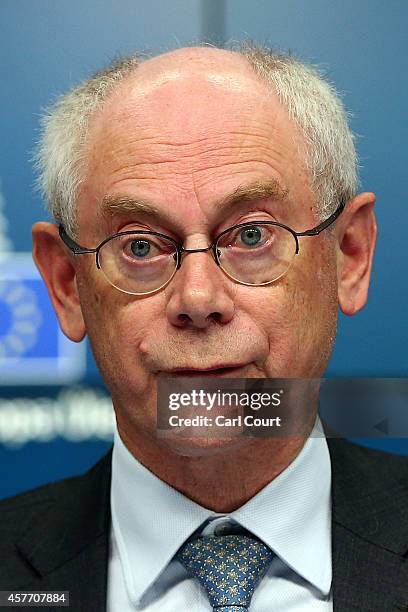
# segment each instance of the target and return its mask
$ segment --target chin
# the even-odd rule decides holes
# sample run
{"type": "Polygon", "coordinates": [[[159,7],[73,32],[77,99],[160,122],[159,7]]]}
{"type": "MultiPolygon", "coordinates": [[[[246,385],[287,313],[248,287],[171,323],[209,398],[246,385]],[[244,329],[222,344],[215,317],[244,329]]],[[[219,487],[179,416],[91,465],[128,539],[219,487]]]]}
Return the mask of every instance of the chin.
{"type": "Polygon", "coordinates": [[[187,437],[177,436],[177,433],[170,436],[161,437],[161,442],[172,452],[180,456],[191,457],[198,457],[203,456],[207,457],[217,455],[227,454],[234,452],[247,446],[253,442],[253,438],[241,434],[228,437],[207,437],[201,436],[187,437]]]}

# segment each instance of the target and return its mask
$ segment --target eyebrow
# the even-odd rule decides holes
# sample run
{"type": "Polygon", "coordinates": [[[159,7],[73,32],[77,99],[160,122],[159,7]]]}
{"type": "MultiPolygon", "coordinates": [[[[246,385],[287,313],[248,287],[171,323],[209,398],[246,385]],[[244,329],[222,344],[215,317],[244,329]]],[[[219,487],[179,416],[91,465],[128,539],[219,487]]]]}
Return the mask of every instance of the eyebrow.
{"type": "MultiPolygon", "coordinates": [[[[225,213],[228,212],[237,205],[247,202],[254,202],[268,199],[272,199],[276,201],[282,201],[288,196],[289,190],[285,188],[275,179],[268,179],[255,181],[247,185],[238,186],[233,192],[222,198],[216,204],[217,211],[225,213]]],[[[155,203],[126,195],[105,195],[102,200],[101,205],[101,212],[103,216],[110,216],[115,214],[138,213],[142,213],[149,216],[159,218],[163,216],[163,212],[155,203]]]]}
{"type": "Polygon", "coordinates": [[[143,213],[152,216],[160,216],[161,212],[157,206],[152,203],[140,199],[125,195],[105,195],[102,200],[101,205],[101,212],[103,216],[110,216],[119,213],[143,213]]]}
{"type": "Polygon", "coordinates": [[[267,199],[273,199],[277,201],[282,201],[288,196],[289,190],[285,188],[275,179],[267,179],[269,180],[256,181],[247,185],[238,186],[233,192],[222,199],[217,206],[222,210],[229,209],[237,204],[242,203],[267,199]]]}

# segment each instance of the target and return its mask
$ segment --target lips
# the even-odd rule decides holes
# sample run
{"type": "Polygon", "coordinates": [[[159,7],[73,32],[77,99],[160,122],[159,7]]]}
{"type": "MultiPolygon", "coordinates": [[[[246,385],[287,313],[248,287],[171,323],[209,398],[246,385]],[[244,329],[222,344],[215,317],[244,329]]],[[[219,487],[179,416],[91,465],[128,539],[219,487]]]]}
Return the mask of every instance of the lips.
{"type": "Polygon", "coordinates": [[[172,377],[214,377],[231,376],[239,370],[246,364],[231,365],[218,365],[213,367],[200,369],[196,368],[185,369],[179,368],[172,370],[165,371],[164,373],[172,377]]]}

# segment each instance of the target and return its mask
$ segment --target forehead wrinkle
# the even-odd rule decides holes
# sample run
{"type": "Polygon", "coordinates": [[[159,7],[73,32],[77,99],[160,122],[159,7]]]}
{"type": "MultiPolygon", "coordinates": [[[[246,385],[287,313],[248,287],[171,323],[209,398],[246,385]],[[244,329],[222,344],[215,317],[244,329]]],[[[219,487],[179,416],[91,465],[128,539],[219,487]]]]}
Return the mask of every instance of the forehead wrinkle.
{"type": "MultiPolygon", "coordinates": [[[[185,177],[192,172],[198,174],[216,170],[222,172],[224,167],[231,171],[235,168],[244,167],[248,164],[257,164],[266,165],[266,172],[276,169],[282,173],[285,153],[272,146],[260,150],[259,145],[248,142],[244,144],[234,143],[213,144],[205,150],[187,150],[182,146],[177,148],[177,155],[167,145],[157,146],[151,150],[138,151],[131,159],[126,152],[117,151],[115,156],[110,161],[110,173],[115,182],[129,178],[136,178],[136,171],[138,180],[149,180],[153,179],[162,180],[166,177],[167,172],[172,176],[178,175],[185,177]]],[[[279,188],[275,193],[270,194],[279,198],[279,188]]]]}

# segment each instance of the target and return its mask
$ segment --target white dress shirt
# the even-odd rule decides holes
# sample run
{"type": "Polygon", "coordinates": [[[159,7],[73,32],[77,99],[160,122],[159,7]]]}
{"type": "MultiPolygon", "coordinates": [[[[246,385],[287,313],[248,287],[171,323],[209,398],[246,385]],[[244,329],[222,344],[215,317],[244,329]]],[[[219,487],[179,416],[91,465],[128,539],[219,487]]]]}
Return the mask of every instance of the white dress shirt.
{"type": "Polygon", "coordinates": [[[204,535],[230,533],[234,526],[240,526],[256,535],[275,553],[271,566],[253,594],[250,612],[332,612],[331,582],[332,578],[331,545],[331,468],[329,452],[319,418],[313,432],[296,458],[282,473],[240,508],[226,515],[214,512],[197,504],[159,479],[132,456],[115,430],[112,463],[111,508],[112,518],[108,572],[107,612],[128,612],[132,611],[157,612],[211,612],[211,607],[204,591],[196,579],[190,578],[182,565],[173,558],[180,546],[197,530],[204,535]]]}

